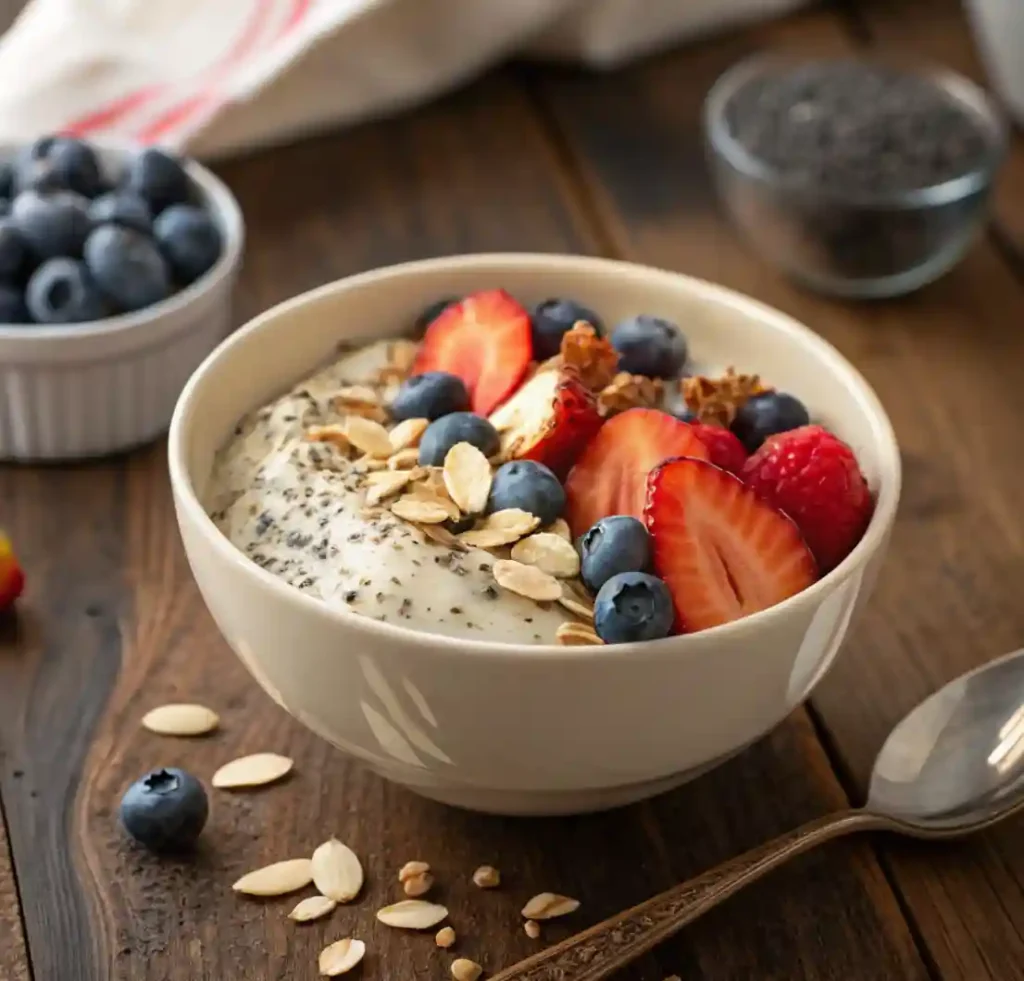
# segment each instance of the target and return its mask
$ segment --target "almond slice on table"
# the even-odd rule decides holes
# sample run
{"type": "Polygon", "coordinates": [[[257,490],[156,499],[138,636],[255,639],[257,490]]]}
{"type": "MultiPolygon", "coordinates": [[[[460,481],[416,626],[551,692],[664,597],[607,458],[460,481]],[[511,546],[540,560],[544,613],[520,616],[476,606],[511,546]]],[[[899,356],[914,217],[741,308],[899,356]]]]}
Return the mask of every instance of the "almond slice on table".
{"type": "Polygon", "coordinates": [[[565,579],[576,577],[580,570],[580,562],[578,554],[572,544],[563,537],[552,533],[538,532],[522,539],[514,545],[511,551],[512,559],[538,568],[552,576],[565,579]]]}
{"type": "Polygon", "coordinates": [[[477,981],[480,977],[483,971],[482,966],[471,960],[464,958],[457,958],[451,965],[450,971],[454,981],[477,981]]]}
{"type": "Polygon", "coordinates": [[[496,560],[492,571],[494,578],[498,585],[514,593],[539,602],[558,600],[563,594],[561,585],[558,580],[538,568],[512,560],[496,560]]]}
{"type": "Polygon", "coordinates": [[[460,442],[451,447],[445,457],[443,468],[443,479],[451,499],[457,504],[464,514],[479,514],[485,509],[490,491],[492,479],[491,464],[478,448],[467,442],[460,442]]]}
{"type": "Polygon", "coordinates": [[[387,430],[378,422],[359,416],[349,416],[343,423],[345,435],[354,446],[372,458],[379,459],[385,459],[392,455],[393,450],[387,430]]]}
{"type": "Polygon", "coordinates": [[[319,955],[318,964],[320,975],[330,977],[347,973],[360,963],[365,954],[365,943],[361,940],[350,938],[345,938],[334,943],[323,949],[319,955]]]}
{"type": "Polygon", "coordinates": [[[304,888],[313,881],[312,866],[311,860],[306,858],[281,861],[250,872],[238,879],[232,886],[234,891],[249,895],[267,897],[282,895],[304,888]]]}
{"type": "Polygon", "coordinates": [[[484,889],[495,888],[500,885],[500,873],[494,866],[484,865],[476,869],[473,874],[472,880],[477,887],[484,889]]]}
{"type": "Polygon", "coordinates": [[[517,507],[494,512],[489,515],[475,528],[462,533],[457,537],[466,545],[481,548],[494,548],[513,543],[532,531],[539,525],[539,518],[517,507]]]}
{"type": "Polygon", "coordinates": [[[296,922],[311,922],[329,914],[337,907],[338,903],[331,898],[321,895],[316,895],[302,900],[295,906],[289,914],[289,918],[296,922]]]}
{"type": "Polygon", "coordinates": [[[385,907],[377,911],[376,916],[378,920],[386,925],[400,929],[419,930],[429,929],[441,923],[448,915],[447,907],[417,899],[409,899],[385,907]]]}
{"type": "Polygon", "coordinates": [[[258,753],[236,759],[220,767],[215,773],[212,779],[212,786],[222,789],[235,789],[261,786],[277,781],[289,773],[293,767],[293,762],[290,758],[272,753],[258,753]]]}
{"type": "Polygon", "coordinates": [[[323,895],[340,903],[347,903],[356,897],[363,885],[364,873],[360,861],[353,851],[334,837],[317,847],[312,856],[312,872],[314,884],[323,895]]]}
{"type": "Polygon", "coordinates": [[[567,915],[577,910],[581,904],[578,900],[549,892],[545,892],[537,895],[530,899],[522,910],[522,915],[527,919],[533,921],[551,919],[567,915]]]}
{"type": "Polygon", "coordinates": [[[203,705],[188,703],[171,703],[152,709],[143,716],[141,725],[148,730],[157,734],[183,737],[203,735],[211,732],[219,726],[219,718],[217,713],[203,705]]]}

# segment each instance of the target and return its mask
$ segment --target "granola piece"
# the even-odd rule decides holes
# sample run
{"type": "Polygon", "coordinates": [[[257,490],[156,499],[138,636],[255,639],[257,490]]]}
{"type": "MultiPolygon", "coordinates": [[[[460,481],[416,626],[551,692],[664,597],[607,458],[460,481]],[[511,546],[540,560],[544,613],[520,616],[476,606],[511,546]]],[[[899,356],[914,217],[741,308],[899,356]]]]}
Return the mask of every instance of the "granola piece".
{"type": "Polygon", "coordinates": [[[619,356],[608,341],[597,334],[595,328],[583,321],[579,321],[565,334],[562,340],[560,356],[564,364],[575,371],[584,385],[592,392],[600,392],[611,383],[617,372],[619,356]]]}
{"type": "Polygon", "coordinates": [[[730,426],[739,408],[752,396],[771,390],[769,386],[764,385],[758,375],[738,374],[731,365],[722,375],[716,378],[705,376],[693,376],[682,379],[680,388],[685,403],[701,422],[726,427],[730,426]]]}
{"type": "Polygon", "coordinates": [[[600,413],[606,417],[636,407],[654,408],[660,406],[664,388],[662,380],[639,375],[632,375],[626,372],[618,372],[610,383],[601,390],[598,397],[600,413]]]}

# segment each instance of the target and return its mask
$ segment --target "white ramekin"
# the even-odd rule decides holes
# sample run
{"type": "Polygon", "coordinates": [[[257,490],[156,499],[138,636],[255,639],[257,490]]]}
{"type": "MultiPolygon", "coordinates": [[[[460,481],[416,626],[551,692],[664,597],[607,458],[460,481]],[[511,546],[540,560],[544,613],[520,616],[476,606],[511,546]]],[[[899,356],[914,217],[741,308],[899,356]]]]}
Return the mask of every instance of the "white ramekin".
{"type": "MultiPolygon", "coordinates": [[[[101,456],[147,443],[167,430],[176,400],[189,376],[231,329],[232,287],[241,263],[245,228],[239,206],[228,188],[208,170],[193,162],[187,168],[222,231],[224,247],[216,266],[186,289],[147,309],[83,325],[0,325],[0,461],[57,461],[101,456]]],[[[100,152],[106,163],[123,157],[125,149],[104,147],[100,152]]],[[[0,156],[10,156],[13,148],[0,148],[0,156]]]]}

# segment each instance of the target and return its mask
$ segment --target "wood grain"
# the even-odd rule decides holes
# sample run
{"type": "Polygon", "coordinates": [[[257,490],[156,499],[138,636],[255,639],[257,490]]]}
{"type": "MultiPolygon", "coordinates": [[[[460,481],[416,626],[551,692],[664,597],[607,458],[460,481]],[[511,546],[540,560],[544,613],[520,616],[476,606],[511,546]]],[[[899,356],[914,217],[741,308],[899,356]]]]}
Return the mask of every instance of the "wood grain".
{"type": "MultiPolygon", "coordinates": [[[[814,704],[855,795],[863,792],[873,756],[890,727],[917,702],[954,675],[1020,645],[1024,627],[1018,589],[1024,569],[1024,524],[1014,498],[1021,481],[1019,422],[1024,415],[1024,291],[990,241],[984,241],[943,281],[906,300],[860,306],[830,302],[798,290],[745,248],[723,220],[703,161],[699,123],[701,93],[734,60],[767,47],[826,54],[851,51],[851,35],[827,15],[805,15],[703,47],[690,58],[661,58],[624,77],[595,84],[572,76],[539,88],[589,186],[594,209],[632,256],[730,284],[793,314],[829,339],[855,363],[878,390],[894,422],[903,450],[906,488],[890,556],[870,604],[814,704]]],[[[1021,824],[1019,820],[967,844],[942,848],[886,843],[883,852],[940,977],[1003,980],[1024,977],[1021,824]]],[[[919,9],[922,28],[933,7],[919,9]]]]}
{"type": "Polygon", "coordinates": [[[30,981],[30,968],[25,943],[13,864],[4,822],[0,810],[0,977],[7,981],[30,981]]]}

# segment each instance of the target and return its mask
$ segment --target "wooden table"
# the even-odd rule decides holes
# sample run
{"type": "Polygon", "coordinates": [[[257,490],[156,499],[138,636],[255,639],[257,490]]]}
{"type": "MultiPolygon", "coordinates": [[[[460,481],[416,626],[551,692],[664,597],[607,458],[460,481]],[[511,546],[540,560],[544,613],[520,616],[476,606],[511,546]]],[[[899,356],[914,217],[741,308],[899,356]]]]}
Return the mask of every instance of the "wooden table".
{"type": "MultiPolygon", "coordinates": [[[[655,801],[601,817],[529,822],[481,818],[429,804],[362,771],[272,705],[221,641],[190,579],[173,519],[162,445],[102,464],[62,468],[0,468],[0,523],[11,529],[31,580],[20,618],[0,627],[0,969],[1,981],[315,978],[318,949],[355,928],[370,946],[363,978],[446,978],[446,960],[429,939],[391,932],[373,922],[372,911],[395,893],[394,870],[407,859],[427,858],[437,869],[466,954],[497,970],[536,948],[519,927],[518,907],[531,892],[552,888],[583,899],[578,916],[544,934],[554,940],[816,815],[862,797],[871,758],[892,723],[948,678],[1021,644],[1024,634],[1024,519],[1019,504],[1024,404],[1024,157],[1017,140],[988,232],[959,269],[911,299],[868,305],[840,304],[800,292],[743,249],[722,218],[704,167],[699,129],[701,97],[718,74],[738,58],[763,47],[838,53],[883,46],[929,54],[975,76],[980,70],[955,3],[861,6],[855,13],[820,10],[660,56],[622,72],[601,76],[513,67],[493,73],[455,96],[409,115],[231,163],[221,169],[245,207],[251,238],[238,300],[240,320],[289,295],[358,270],[417,257],[477,250],[539,250],[620,256],[718,280],[791,312],[836,344],[873,382],[892,416],[903,448],[907,485],[889,560],[868,611],[814,701],[758,745],[704,779],[655,801]],[[217,799],[203,849],[193,862],[157,861],[126,845],[116,823],[117,802],[127,783],[155,764],[181,764],[207,779],[218,763],[258,748],[294,756],[295,778],[263,793],[217,799]],[[371,880],[364,902],[303,929],[285,919],[289,901],[242,902],[229,888],[241,871],[305,853],[333,832],[365,858],[371,880]],[[140,731],[139,718],[151,706],[187,697],[220,710],[223,732],[203,741],[169,741],[140,731]],[[507,885],[496,894],[476,891],[467,876],[482,861],[500,866],[507,885]]],[[[1007,981],[1024,977],[1024,825],[1019,820],[961,845],[926,847],[888,839],[835,843],[743,893],[624,974],[632,978],[777,979],[1007,981]]]]}

